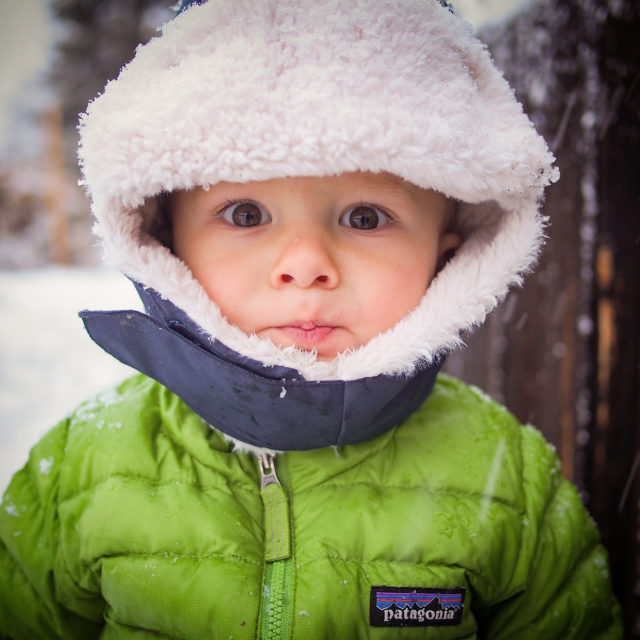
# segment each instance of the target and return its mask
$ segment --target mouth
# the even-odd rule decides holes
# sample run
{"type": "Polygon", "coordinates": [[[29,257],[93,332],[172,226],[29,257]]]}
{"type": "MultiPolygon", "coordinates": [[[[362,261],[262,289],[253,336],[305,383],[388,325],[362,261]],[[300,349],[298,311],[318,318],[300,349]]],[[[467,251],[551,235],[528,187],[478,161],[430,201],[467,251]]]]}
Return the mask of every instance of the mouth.
{"type": "Polygon", "coordinates": [[[332,333],[336,330],[336,326],[321,324],[317,324],[314,322],[301,322],[293,324],[280,326],[276,328],[285,335],[297,346],[303,348],[313,348],[318,346],[330,337],[332,333]]]}

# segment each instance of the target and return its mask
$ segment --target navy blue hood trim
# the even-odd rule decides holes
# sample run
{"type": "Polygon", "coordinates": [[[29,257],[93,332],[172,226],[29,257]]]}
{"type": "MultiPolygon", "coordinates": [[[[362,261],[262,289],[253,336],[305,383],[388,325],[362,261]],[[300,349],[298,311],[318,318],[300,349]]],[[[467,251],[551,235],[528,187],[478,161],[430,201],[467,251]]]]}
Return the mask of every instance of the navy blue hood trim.
{"type": "Polygon", "coordinates": [[[91,338],[106,351],[122,362],[157,380],[175,393],[211,426],[245,443],[276,450],[303,450],[353,444],[373,438],[402,422],[421,405],[432,390],[441,361],[419,369],[411,376],[378,376],[349,381],[306,381],[295,370],[285,367],[268,367],[242,356],[208,337],[179,309],[156,292],[135,284],[149,315],[134,311],[83,311],[79,314],[91,338]]]}

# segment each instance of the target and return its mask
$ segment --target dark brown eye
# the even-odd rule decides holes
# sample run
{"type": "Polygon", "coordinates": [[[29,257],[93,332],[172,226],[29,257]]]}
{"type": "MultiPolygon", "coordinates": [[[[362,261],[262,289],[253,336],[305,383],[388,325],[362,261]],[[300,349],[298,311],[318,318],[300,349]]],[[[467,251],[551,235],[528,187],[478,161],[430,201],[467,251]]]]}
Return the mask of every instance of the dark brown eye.
{"type": "Polygon", "coordinates": [[[389,222],[389,217],[382,211],[376,207],[368,205],[359,205],[348,210],[341,216],[340,223],[345,226],[364,231],[373,230],[385,225],[389,222]]]}
{"type": "Polygon", "coordinates": [[[233,203],[226,206],[222,212],[222,217],[235,226],[242,227],[253,227],[265,224],[271,221],[271,217],[259,204],[248,201],[233,203]]]}

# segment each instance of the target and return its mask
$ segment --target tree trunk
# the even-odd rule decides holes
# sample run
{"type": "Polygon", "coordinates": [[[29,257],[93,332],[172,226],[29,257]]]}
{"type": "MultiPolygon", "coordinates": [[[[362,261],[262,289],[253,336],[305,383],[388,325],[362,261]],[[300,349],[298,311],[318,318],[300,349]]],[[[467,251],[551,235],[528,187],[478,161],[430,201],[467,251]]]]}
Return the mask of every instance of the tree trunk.
{"type": "Polygon", "coordinates": [[[505,404],[523,421],[535,424],[558,449],[566,476],[576,483],[598,525],[610,554],[614,587],[623,607],[628,638],[640,638],[640,543],[637,536],[640,519],[639,381],[640,237],[640,8],[635,0],[540,0],[512,19],[481,34],[540,132],[544,135],[556,155],[561,174],[560,181],[548,189],[543,212],[550,218],[549,238],[535,275],[530,277],[523,290],[513,291],[484,327],[468,339],[469,348],[448,358],[446,369],[482,387],[505,404]]]}

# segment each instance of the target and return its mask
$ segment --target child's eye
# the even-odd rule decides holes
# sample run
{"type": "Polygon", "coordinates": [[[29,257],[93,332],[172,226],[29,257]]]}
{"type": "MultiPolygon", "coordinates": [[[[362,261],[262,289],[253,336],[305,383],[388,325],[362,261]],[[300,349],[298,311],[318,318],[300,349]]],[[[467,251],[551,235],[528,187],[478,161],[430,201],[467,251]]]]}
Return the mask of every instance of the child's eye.
{"type": "Polygon", "coordinates": [[[261,205],[254,202],[248,201],[243,201],[227,204],[221,211],[222,218],[235,226],[242,227],[253,227],[266,224],[272,220],[269,214],[261,205]]]}
{"type": "Polygon", "coordinates": [[[347,210],[340,218],[340,224],[349,227],[360,230],[372,230],[380,228],[390,222],[390,217],[381,210],[376,207],[368,205],[359,205],[347,210]]]}

